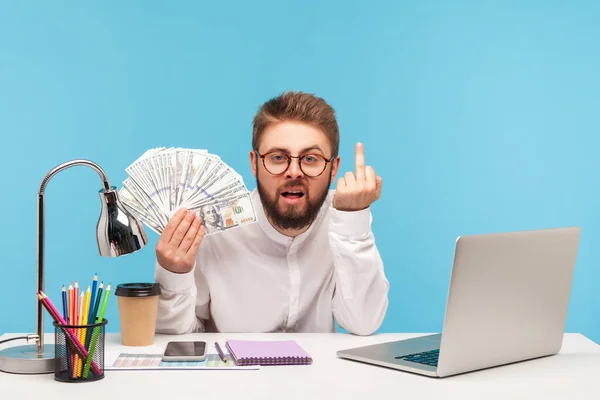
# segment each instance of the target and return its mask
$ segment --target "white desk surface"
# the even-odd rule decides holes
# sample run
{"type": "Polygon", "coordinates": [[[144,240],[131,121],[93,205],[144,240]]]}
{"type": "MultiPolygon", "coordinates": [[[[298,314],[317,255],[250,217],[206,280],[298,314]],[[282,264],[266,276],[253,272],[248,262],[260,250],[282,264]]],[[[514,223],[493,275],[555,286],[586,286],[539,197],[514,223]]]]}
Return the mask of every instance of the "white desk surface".
{"type": "MultiPolygon", "coordinates": [[[[82,400],[111,400],[115,399],[136,400],[158,399],[179,400],[190,398],[199,400],[256,398],[267,399],[363,399],[371,400],[423,398],[466,399],[600,399],[600,346],[581,334],[566,333],[560,354],[543,358],[440,379],[428,377],[337,358],[336,350],[412,337],[418,334],[380,334],[364,337],[340,333],[334,334],[309,334],[276,333],[272,334],[192,334],[176,336],[157,335],[153,347],[126,347],[121,345],[119,334],[108,334],[106,340],[106,352],[161,352],[169,340],[204,340],[210,345],[209,352],[214,351],[213,344],[217,339],[222,346],[225,339],[243,339],[266,340],[294,339],[314,358],[314,364],[306,366],[264,366],[257,370],[140,371],[105,371],[105,379],[88,383],[66,383],[55,381],[53,374],[33,375],[17,375],[0,372],[0,399],[21,399],[62,400],[66,398],[82,400]]],[[[0,348],[24,344],[24,339],[1,344],[0,348]]],[[[53,343],[53,336],[48,333],[46,343],[53,343]]],[[[0,339],[17,336],[17,334],[4,334],[0,339]]]]}

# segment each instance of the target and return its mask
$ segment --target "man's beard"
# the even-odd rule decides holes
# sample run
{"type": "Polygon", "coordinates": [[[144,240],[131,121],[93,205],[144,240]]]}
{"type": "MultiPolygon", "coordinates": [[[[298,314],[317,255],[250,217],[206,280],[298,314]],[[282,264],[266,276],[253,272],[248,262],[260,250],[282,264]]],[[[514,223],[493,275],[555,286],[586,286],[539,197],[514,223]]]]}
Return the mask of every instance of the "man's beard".
{"type": "MultiPolygon", "coordinates": [[[[262,186],[257,174],[256,180],[258,192],[266,214],[272,223],[281,229],[300,229],[309,226],[316,218],[327,196],[329,185],[325,186],[323,192],[318,194],[316,198],[311,202],[308,189],[299,179],[290,180],[285,186],[278,189],[275,195],[272,199],[262,186]],[[306,207],[301,211],[292,205],[288,205],[285,210],[280,210],[279,201],[281,194],[288,187],[302,187],[306,201],[306,207]]],[[[331,180],[331,171],[330,173],[330,182],[331,180]]]]}

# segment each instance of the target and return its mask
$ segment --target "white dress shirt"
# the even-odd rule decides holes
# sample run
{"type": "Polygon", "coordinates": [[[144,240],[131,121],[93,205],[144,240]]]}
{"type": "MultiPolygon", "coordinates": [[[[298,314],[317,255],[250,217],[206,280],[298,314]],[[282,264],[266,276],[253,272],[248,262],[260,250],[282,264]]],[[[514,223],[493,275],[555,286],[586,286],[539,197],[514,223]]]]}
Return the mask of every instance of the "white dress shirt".
{"type": "Polygon", "coordinates": [[[317,217],[308,230],[293,238],[279,233],[267,220],[256,188],[251,195],[257,218],[257,222],[205,237],[197,253],[194,269],[188,273],[172,273],[156,263],[155,278],[162,290],[159,302],[156,332],[176,334],[198,332],[335,332],[335,321],[344,329],[358,335],[368,335],[379,329],[387,310],[389,284],[384,274],[383,264],[371,228],[371,214],[369,209],[353,212],[342,212],[331,207],[334,191],[330,191],[317,217]]]}

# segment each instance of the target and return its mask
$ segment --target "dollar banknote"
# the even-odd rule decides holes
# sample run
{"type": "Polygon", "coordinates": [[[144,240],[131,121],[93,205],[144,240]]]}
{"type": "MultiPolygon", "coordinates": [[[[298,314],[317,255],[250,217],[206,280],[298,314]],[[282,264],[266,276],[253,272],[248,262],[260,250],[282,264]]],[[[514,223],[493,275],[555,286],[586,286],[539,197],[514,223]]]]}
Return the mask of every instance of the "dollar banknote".
{"type": "Polygon", "coordinates": [[[195,208],[198,214],[201,218],[207,234],[217,233],[232,228],[254,222],[256,221],[256,216],[252,202],[249,193],[244,194],[244,195],[228,199],[223,199],[218,201],[206,203],[195,208]]]}

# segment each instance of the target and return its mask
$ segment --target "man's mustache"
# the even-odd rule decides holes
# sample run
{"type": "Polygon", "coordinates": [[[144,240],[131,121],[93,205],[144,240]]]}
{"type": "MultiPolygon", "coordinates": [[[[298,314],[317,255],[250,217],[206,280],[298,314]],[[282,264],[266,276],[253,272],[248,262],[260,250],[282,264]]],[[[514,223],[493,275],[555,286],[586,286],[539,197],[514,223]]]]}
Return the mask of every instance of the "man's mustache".
{"type": "Polygon", "coordinates": [[[305,182],[299,179],[295,179],[285,183],[285,185],[279,188],[280,193],[281,192],[288,188],[295,187],[299,187],[303,188],[306,193],[308,187],[305,182]]]}

